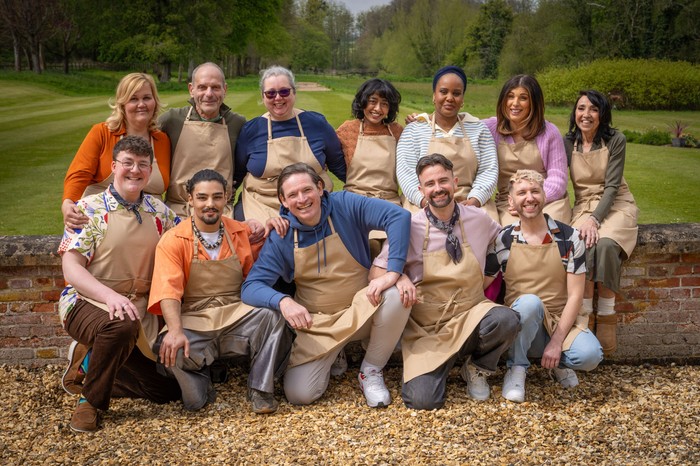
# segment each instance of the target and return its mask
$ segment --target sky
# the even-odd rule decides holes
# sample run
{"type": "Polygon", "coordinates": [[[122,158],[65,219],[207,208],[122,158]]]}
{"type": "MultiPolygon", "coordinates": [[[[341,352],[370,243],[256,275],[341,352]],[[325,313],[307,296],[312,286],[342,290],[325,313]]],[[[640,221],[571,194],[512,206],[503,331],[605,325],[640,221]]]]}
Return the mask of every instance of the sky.
{"type": "Polygon", "coordinates": [[[335,0],[340,3],[344,4],[349,11],[355,16],[359,13],[367,10],[374,6],[386,5],[390,3],[392,0],[335,0]]]}

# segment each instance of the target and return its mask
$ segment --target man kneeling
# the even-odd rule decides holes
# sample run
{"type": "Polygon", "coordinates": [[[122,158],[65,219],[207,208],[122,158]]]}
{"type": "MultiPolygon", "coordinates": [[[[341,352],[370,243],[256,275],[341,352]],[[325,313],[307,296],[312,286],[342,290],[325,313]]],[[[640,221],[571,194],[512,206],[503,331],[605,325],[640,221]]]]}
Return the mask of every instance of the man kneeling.
{"type": "MultiPolygon", "coordinates": [[[[518,329],[518,316],[513,310],[493,303],[484,297],[484,280],[483,271],[487,250],[501,228],[481,209],[454,202],[454,195],[457,185],[452,162],[440,154],[432,154],[419,159],[416,169],[419,181],[419,189],[427,202],[426,208],[412,215],[410,244],[404,271],[396,286],[413,307],[401,341],[404,369],[402,396],[407,407],[417,409],[440,409],[445,403],[447,376],[459,357],[468,359],[461,368],[461,376],[467,382],[467,394],[475,400],[487,400],[490,396],[490,388],[485,378],[495,371],[500,357],[510,345],[518,329]]],[[[384,273],[389,258],[385,247],[374,262],[370,277],[377,277],[384,273]]]]}
{"type": "Polygon", "coordinates": [[[214,401],[216,394],[211,380],[210,365],[216,360],[241,355],[250,357],[251,364],[248,382],[248,394],[254,413],[271,413],[277,410],[278,404],[273,395],[275,378],[280,378],[286,367],[294,338],[293,332],[280,313],[266,308],[254,308],[241,302],[240,292],[242,283],[257,256],[261,243],[251,246],[249,239],[251,232],[247,225],[222,216],[227,203],[226,182],[219,173],[208,169],[197,172],[188,182],[186,188],[193,216],[163,236],[157,247],[152,288],[149,303],[149,312],[163,315],[167,326],[158,339],[155,350],[167,372],[176,378],[182,391],[182,399],[186,410],[197,410],[214,401]]]}
{"type": "Polygon", "coordinates": [[[502,393],[510,401],[523,402],[525,398],[525,379],[530,357],[541,357],[542,367],[552,370],[563,388],[578,386],[578,378],[572,369],[589,371],[597,367],[603,357],[602,349],[597,339],[588,329],[588,316],[580,314],[585,280],[585,248],[576,229],[553,219],[542,211],[545,204],[543,177],[533,170],[519,170],[510,179],[508,203],[518,213],[520,220],[503,229],[487,259],[486,275],[492,277],[502,270],[506,287],[505,302],[520,314],[521,328],[510,351],[502,393]]]}

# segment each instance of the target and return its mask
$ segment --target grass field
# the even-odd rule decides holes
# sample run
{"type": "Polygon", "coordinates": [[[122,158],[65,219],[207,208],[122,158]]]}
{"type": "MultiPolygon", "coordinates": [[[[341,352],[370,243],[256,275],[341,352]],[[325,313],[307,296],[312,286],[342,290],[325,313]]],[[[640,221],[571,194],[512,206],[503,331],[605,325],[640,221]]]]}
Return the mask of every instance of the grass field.
{"type": "MultiPolygon", "coordinates": [[[[102,72],[83,73],[77,76],[16,74],[4,72],[0,74],[4,95],[0,111],[0,235],[30,235],[59,234],[62,228],[60,210],[63,176],[74,154],[91,125],[104,120],[110,112],[107,103],[121,74],[102,72]]],[[[628,144],[625,176],[641,208],[640,223],[663,223],[700,222],[700,210],[696,203],[700,190],[697,179],[700,168],[700,150],[628,144]]],[[[350,117],[350,106],[355,90],[364,79],[309,76],[299,76],[297,81],[314,81],[332,88],[332,92],[299,92],[297,99],[297,107],[322,112],[335,128],[350,117]]],[[[675,119],[691,123],[690,132],[700,133],[700,112],[654,112],[616,111],[613,120],[618,128],[642,131],[654,127],[663,129],[675,119]]],[[[256,78],[250,77],[231,81],[226,103],[249,119],[265,111],[257,89],[256,78]]],[[[481,118],[492,116],[499,89],[498,84],[480,83],[468,86],[465,102],[466,110],[481,118]]],[[[396,82],[403,95],[400,122],[408,112],[431,110],[430,82],[396,82]]],[[[172,82],[163,87],[161,98],[169,107],[184,106],[188,97],[185,85],[172,82]]],[[[565,132],[570,108],[547,108],[547,118],[565,132]]]]}

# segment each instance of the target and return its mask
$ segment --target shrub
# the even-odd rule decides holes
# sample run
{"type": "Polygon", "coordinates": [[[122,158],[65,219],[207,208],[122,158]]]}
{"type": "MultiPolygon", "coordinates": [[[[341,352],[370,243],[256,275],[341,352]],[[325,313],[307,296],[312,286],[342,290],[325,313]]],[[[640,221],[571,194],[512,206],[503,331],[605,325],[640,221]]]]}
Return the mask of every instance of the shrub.
{"type": "Polygon", "coordinates": [[[625,136],[628,143],[637,143],[642,136],[642,133],[637,131],[631,130],[624,130],[622,131],[625,136]]]}
{"type": "Polygon", "coordinates": [[[551,68],[537,74],[537,78],[541,85],[547,102],[556,105],[572,105],[580,90],[593,88],[609,96],[615,108],[625,108],[655,110],[659,109],[682,110],[700,110],[700,66],[684,62],[676,62],[657,60],[616,60],[602,59],[578,67],[558,68],[551,68]]]}
{"type": "Polygon", "coordinates": [[[671,135],[666,131],[661,130],[654,128],[642,134],[636,142],[640,144],[652,145],[657,146],[661,146],[671,144],[671,135]]]}

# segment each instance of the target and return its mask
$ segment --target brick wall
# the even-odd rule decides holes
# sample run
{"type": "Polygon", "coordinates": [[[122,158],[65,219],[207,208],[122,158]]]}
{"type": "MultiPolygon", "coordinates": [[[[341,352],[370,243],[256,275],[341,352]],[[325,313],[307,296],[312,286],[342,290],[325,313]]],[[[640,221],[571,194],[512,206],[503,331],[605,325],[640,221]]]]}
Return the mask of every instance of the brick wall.
{"type": "MultiPolygon", "coordinates": [[[[618,328],[618,351],[611,360],[618,362],[661,361],[700,362],[700,229],[698,224],[675,224],[671,225],[642,225],[637,248],[631,259],[624,264],[622,285],[623,289],[616,306],[621,324],[618,328]]],[[[57,302],[63,283],[59,257],[55,254],[59,237],[0,236],[0,364],[17,364],[34,367],[50,364],[63,364],[70,339],[59,325],[57,302]]]]}

